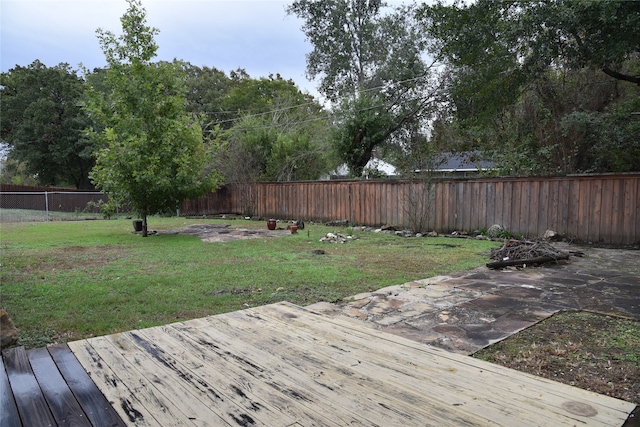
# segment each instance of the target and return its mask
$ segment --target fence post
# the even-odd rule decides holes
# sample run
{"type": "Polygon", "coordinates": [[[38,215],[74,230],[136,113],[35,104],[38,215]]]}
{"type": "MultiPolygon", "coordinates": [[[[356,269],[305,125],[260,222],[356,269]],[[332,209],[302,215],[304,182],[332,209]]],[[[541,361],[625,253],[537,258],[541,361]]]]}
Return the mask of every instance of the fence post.
{"type": "Polygon", "coordinates": [[[48,192],[45,191],[44,193],[45,195],[45,202],[46,218],[47,223],[49,220],[49,214],[48,197],[48,192]]]}

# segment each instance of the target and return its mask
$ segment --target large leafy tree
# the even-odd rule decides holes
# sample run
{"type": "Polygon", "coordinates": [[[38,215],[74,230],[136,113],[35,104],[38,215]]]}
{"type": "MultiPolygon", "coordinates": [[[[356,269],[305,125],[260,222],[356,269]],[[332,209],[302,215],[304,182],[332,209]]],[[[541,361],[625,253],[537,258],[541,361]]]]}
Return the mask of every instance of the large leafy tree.
{"type": "Polygon", "coordinates": [[[467,141],[466,148],[481,148],[490,153],[510,174],[546,174],[637,170],[637,162],[627,161],[637,156],[637,126],[630,116],[640,91],[640,2],[563,0],[534,2],[522,0],[508,1],[480,0],[471,4],[455,3],[422,6],[419,15],[426,31],[434,40],[432,53],[442,59],[449,68],[448,83],[451,119],[441,115],[467,141]],[[597,123],[604,125],[599,132],[597,123]]]}
{"type": "Polygon", "coordinates": [[[310,80],[320,76],[319,90],[332,102],[336,102],[342,97],[367,88],[370,84],[374,73],[385,55],[385,46],[379,37],[381,12],[385,5],[379,0],[298,0],[289,6],[288,12],[304,20],[303,31],[313,46],[313,51],[307,55],[307,73],[310,80]]]}
{"type": "Polygon", "coordinates": [[[434,53],[454,67],[453,89],[461,113],[474,114],[485,112],[491,113],[517,99],[524,85],[544,76],[549,67],[571,69],[596,68],[615,78],[640,85],[640,70],[636,63],[630,67],[629,60],[637,60],[640,51],[640,2],[605,0],[599,1],[583,0],[512,1],[480,0],[471,4],[456,3],[452,5],[439,4],[423,6],[418,14],[428,34],[436,40],[434,53]]]}
{"type": "Polygon", "coordinates": [[[292,81],[283,79],[280,75],[253,79],[246,75],[235,74],[235,84],[223,101],[226,111],[233,112],[239,117],[229,129],[219,134],[217,149],[214,157],[216,166],[223,174],[227,182],[284,181],[317,179],[320,175],[328,171],[327,146],[328,131],[326,114],[321,106],[309,95],[301,92],[292,81]]]}
{"type": "Polygon", "coordinates": [[[176,64],[184,70],[186,89],[187,111],[203,117],[205,121],[204,125],[205,137],[214,129],[216,124],[220,124],[224,128],[230,128],[236,115],[225,110],[223,103],[225,99],[236,83],[222,71],[214,67],[200,67],[187,63],[180,62],[176,64]]]}
{"type": "Polygon", "coordinates": [[[273,111],[281,109],[300,106],[302,108],[307,107],[311,110],[318,110],[319,106],[314,101],[311,95],[305,94],[300,91],[292,80],[286,80],[279,75],[254,79],[247,75],[238,78],[236,73],[235,84],[226,95],[221,104],[226,112],[235,112],[239,115],[246,114],[269,114],[273,111]]]}
{"type": "Polygon", "coordinates": [[[83,136],[83,130],[88,124],[88,120],[81,108],[84,90],[83,81],[66,63],[49,68],[37,60],[25,67],[17,66],[0,75],[0,104],[2,112],[0,119],[0,129],[2,141],[8,144],[11,150],[9,155],[13,162],[23,165],[26,173],[36,177],[39,183],[45,185],[72,185],[78,188],[92,188],[88,175],[94,164],[93,156],[94,144],[83,136]]]}
{"type": "Polygon", "coordinates": [[[104,130],[92,134],[101,145],[92,174],[97,186],[110,195],[110,201],[128,204],[143,219],[143,236],[147,236],[147,216],[176,210],[184,199],[199,196],[217,185],[217,176],[208,167],[200,120],[186,112],[184,77],[178,63],[152,63],[158,47],[153,39],[158,30],[147,25],[145,11],[139,0],[128,0],[129,8],[121,19],[123,34],[119,37],[108,31],[98,30],[98,37],[107,61],[106,84],[109,89],[106,95],[98,90],[91,90],[88,111],[98,122],[104,125],[104,130]]]}
{"type": "Polygon", "coordinates": [[[360,176],[374,149],[394,141],[393,134],[426,118],[435,104],[437,90],[429,65],[424,61],[423,54],[426,42],[416,24],[411,8],[388,9],[386,4],[378,0],[297,0],[287,10],[305,21],[302,29],[314,48],[307,56],[307,77],[320,79],[319,91],[336,105],[334,119],[337,129],[335,138],[337,154],[347,163],[353,175],[360,176]]]}

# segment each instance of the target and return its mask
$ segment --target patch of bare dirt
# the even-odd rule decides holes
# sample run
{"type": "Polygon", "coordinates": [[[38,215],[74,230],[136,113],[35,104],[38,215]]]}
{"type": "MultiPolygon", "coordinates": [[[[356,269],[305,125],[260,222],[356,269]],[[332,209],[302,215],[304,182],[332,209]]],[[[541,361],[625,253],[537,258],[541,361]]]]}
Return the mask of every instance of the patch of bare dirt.
{"type": "Polygon", "coordinates": [[[562,312],[549,318],[500,342],[475,353],[475,357],[515,369],[598,393],[635,403],[640,405],[640,322],[633,320],[585,312],[562,312]]]}
{"type": "Polygon", "coordinates": [[[31,275],[38,274],[47,274],[53,271],[68,270],[85,270],[103,266],[120,258],[125,254],[125,249],[109,245],[103,245],[92,247],[75,246],[58,248],[46,251],[39,251],[35,253],[25,254],[24,260],[19,269],[6,273],[11,275],[13,281],[18,282],[28,279],[31,275]]]}
{"type": "Polygon", "coordinates": [[[261,238],[283,236],[291,233],[287,230],[250,229],[248,228],[233,228],[226,224],[194,224],[168,233],[186,234],[196,236],[205,242],[225,242],[242,239],[261,238]]]}

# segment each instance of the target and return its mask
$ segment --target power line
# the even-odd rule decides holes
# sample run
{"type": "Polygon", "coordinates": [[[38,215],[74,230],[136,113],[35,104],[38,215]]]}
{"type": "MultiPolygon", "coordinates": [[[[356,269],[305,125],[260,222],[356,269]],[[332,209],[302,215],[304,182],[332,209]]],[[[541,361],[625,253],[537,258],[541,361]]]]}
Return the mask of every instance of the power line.
{"type": "MultiPolygon", "coordinates": [[[[212,126],[233,122],[242,119],[258,117],[303,107],[309,105],[318,105],[315,101],[301,104],[280,108],[270,110],[258,113],[244,115],[241,117],[230,119],[221,120],[210,124],[212,126]]],[[[366,93],[383,89],[391,85],[388,84],[383,84],[378,86],[361,90],[359,93],[366,93]]],[[[280,127],[283,125],[279,124],[275,124],[246,128],[242,128],[239,130],[262,129],[280,127]]],[[[290,124],[297,124],[328,119],[332,116],[328,115],[325,117],[321,117],[295,122],[287,123],[290,124]]],[[[393,84],[401,84],[419,80],[428,76],[425,75],[412,78],[391,83],[393,84]]],[[[394,104],[380,104],[355,111],[356,112],[360,112],[385,106],[389,106],[394,104]]],[[[219,111],[214,114],[236,114],[236,112],[228,111],[219,111]]],[[[342,97],[342,100],[349,98],[346,95],[342,97]]],[[[418,97],[408,100],[411,101],[418,99],[418,97]]],[[[352,96],[357,93],[355,92],[348,96],[352,96]]]]}
{"type": "MultiPolygon", "coordinates": [[[[267,129],[280,128],[278,127],[290,126],[324,120],[330,120],[333,115],[328,113],[326,116],[315,117],[313,118],[291,122],[283,123],[272,124],[257,126],[250,126],[246,127],[234,128],[235,130],[240,131],[258,130],[267,129]]],[[[396,104],[392,102],[387,103],[382,103],[367,107],[350,111],[356,113],[371,110],[378,108],[385,107],[390,107],[396,104]]],[[[421,97],[413,97],[404,101],[408,102],[415,101],[421,99],[421,97]]]]}

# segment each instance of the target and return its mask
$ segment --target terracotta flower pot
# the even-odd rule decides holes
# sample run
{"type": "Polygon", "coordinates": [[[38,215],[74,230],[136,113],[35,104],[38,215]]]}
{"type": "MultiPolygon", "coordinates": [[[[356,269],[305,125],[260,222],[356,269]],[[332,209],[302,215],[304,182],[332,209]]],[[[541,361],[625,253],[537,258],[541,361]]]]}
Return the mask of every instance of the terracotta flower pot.
{"type": "Polygon", "coordinates": [[[294,225],[290,226],[291,235],[292,234],[296,234],[298,229],[298,226],[297,225],[294,225]]]}
{"type": "Polygon", "coordinates": [[[269,230],[275,230],[276,228],[276,220],[274,219],[269,219],[267,222],[267,226],[269,230]]]}

